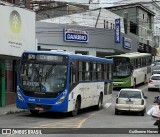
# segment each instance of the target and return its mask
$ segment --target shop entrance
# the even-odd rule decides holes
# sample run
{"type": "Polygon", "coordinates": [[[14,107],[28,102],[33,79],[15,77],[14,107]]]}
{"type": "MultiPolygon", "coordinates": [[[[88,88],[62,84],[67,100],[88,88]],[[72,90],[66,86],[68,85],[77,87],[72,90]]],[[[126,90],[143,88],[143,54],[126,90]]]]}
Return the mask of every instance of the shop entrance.
{"type": "Polygon", "coordinates": [[[0,60],[0,107],[5,106],[5,61],[4,60],[0,60]]]}

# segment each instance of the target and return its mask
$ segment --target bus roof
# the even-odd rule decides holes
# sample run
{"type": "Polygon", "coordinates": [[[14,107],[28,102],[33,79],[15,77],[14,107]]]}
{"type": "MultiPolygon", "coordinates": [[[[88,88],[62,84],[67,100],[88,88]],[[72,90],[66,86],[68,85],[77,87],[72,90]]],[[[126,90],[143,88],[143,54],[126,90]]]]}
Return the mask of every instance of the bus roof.
{"type": "Polygon", "coordinates": [[[109,58],[112,57],[124,57],[132,59],[132,58],[136,58],[143,57],[150,56],[152,55],[148,53],[144,53],[134,52],[132,53],[128,53],[117,55],[106,56],[106,58],[109,57],[109,58]]]}
{"type": "Polygon", "coordinates": [[[25,51],[22,53],[29,53],[33,54],[31,53],[36,54],[48,54],[52,55],[50,54],[59,55],[63,55],[67,56],[71,59],[85,60],[92,61],[98,61],[106,63],[113,63],[113,60],[111,59],[97,57],[90,55],[84,55],[71,53],[67,52],[63,52],[49,51],[25,51]]]}

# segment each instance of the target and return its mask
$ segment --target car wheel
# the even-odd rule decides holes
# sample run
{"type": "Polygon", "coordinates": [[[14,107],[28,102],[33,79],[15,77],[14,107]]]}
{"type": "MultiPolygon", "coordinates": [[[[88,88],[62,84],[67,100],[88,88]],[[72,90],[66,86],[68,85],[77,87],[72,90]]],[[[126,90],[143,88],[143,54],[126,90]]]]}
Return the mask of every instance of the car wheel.
{"type": "Polygon", "coordinates": [[[145,108],[144,110],[140,112],[140,115],[143,116],[145,115],[145,108]]]}
{"type": "Polygon", "coordinates": [[[115,115],[119,115],[119,110],[115,109],[115,115]]]}
{"type": "Polygon", "coordinates": [[[39,110],[30,110],[31,114],[33,115],[37,115],[39,112],[39,110]]]}
{"type": "Polygon", "coordinates": [[[141,112],[141,116],[144,116],[144,112],[141,112]]]}

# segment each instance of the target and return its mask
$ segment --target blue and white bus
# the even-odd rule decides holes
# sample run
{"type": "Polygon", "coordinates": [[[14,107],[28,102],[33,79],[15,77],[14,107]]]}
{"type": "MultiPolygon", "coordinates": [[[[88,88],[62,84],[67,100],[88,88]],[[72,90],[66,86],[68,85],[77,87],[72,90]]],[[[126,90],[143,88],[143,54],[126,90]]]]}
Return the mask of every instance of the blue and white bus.
{"type": "Polygon", "coordinates": [[[78,110],[84,108],[92,106],[96,106],[97,109],[101,109],[104,102],[111,98],[112,90],[112,69],[113,61],[112,59],[100,58],[92,56],[82,55],[69,53],[48,51],[25,51],[22,55],[19,68],[18,77],[17,94],[16,103],[18,108],[23,109],[28,109],[33,114],[37,114],[41,111],[66,112],[71,112],[72,116],[77,116],[78,110]]]}

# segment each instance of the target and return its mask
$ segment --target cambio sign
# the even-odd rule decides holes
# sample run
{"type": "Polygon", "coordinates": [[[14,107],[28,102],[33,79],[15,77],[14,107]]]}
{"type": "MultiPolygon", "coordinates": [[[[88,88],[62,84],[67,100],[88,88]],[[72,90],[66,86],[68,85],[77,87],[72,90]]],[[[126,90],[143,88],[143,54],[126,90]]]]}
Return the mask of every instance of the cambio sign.
{"type": "Polygon", "coordinates": [[[26,50],[34,50],[36,49],[35,38],[35,13],[27,10],[16,7],[6,6],[1,6],[0,4],[0,31],[0,40],[1,38],[0,45],[0,54],[7,55],[15,56],[19,56],[20,57],[23,51],[26,50]]]}
{"type": "Polygon", "coordinates": [[[87,43],[89,40],[89,36],[87,35],[89,35],[88,31],[75,30],[69,29],[64,29],[64,41],[68,41],[81,42],[87,43]]]}
{"type": "Polygon", "coordinates": [[[115,43],[120,43],[120,19],[115,19],[115,43]]]}
{"type": "Polygon", "coordinates": [[[131,39],[124,37],[123,38],[123,48],[128,49],[132,49],[132,43],[131,39]]]}

